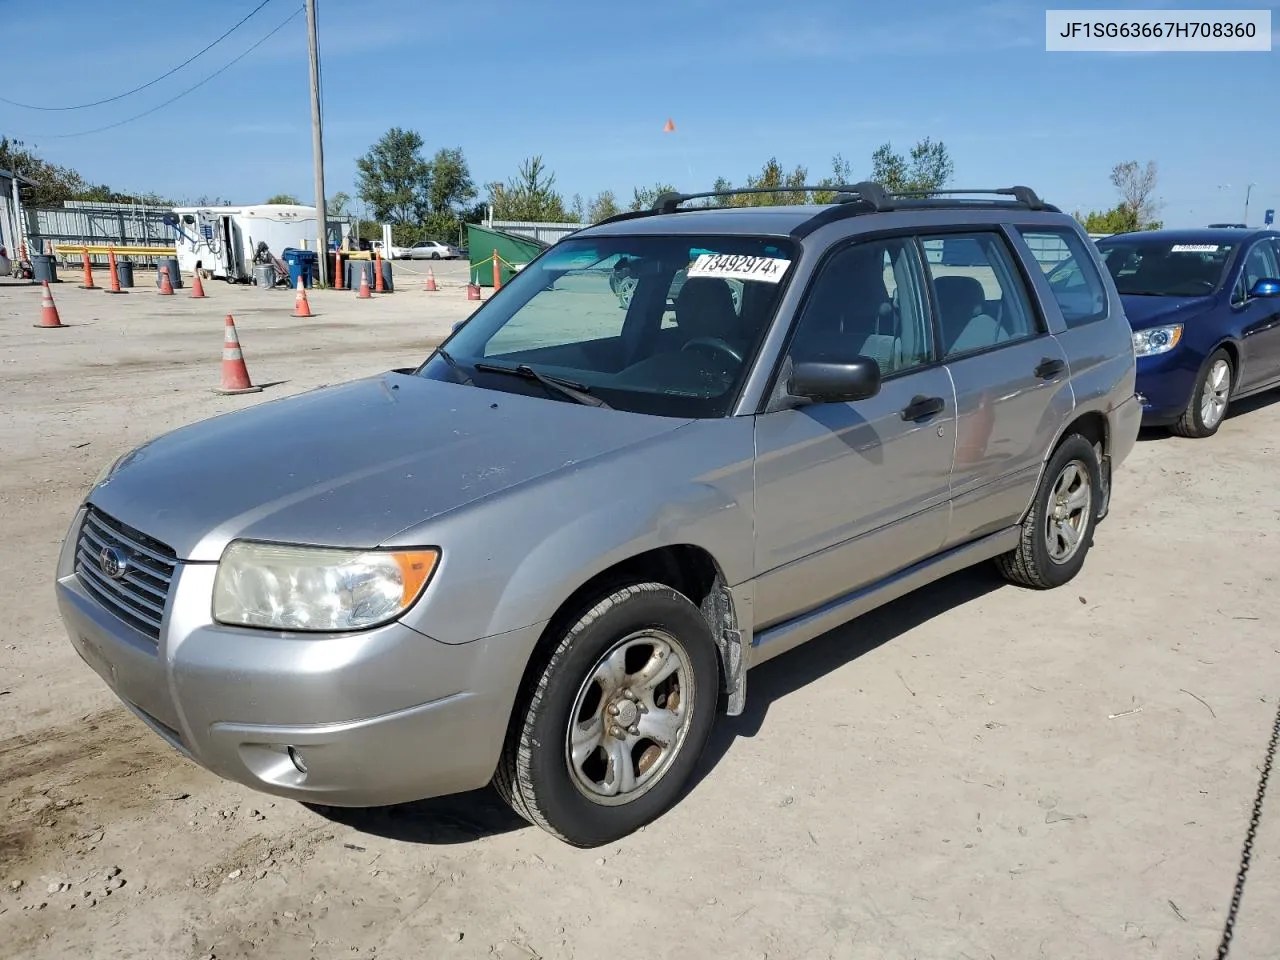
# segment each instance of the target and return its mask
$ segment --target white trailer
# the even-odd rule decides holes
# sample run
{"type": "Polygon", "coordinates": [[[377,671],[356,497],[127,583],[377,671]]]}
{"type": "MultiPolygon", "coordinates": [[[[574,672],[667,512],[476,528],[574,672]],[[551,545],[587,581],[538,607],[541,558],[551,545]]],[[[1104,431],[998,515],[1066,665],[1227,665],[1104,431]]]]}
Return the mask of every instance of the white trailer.
{"type": "MultiPolygon", "coordinates": [[[[251,279],[258,246],[264,242],[271,255],[280,266],[281,253],[287,248],[314,249],[317,229],[316,207],[312,206],[277,204],[262,204],[242,207],[182,207],[173,209],[176,251],[180,269],[185,273],[201,269],[230,282],[241,282],[251,279]]],[[[329,222],[329,248],[339,241],[349,225],[329,222]]]]}

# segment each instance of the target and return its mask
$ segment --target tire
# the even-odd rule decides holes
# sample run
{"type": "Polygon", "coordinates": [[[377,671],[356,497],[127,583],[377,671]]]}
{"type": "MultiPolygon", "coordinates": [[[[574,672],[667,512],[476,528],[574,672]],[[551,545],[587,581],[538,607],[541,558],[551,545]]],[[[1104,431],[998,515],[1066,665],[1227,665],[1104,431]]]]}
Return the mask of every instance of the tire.
{"type": "Polygon", "coordinates": [[[1091,545],[1100,505],[1101,489],[1100,470],[1094,445],[1078,434],[1069,434],[1059,445],[1049,460],[1031,508],[1021,525],[1021,539],[1016,549],[996,559],[1004,578],[1017,584],[1037,589],[1051,589],[1069,582],[1081,569],[1091,545]],[[1063,547],[1070,544],[1065,526],[1075,533],[1074,546],[1063,555],[1063,547]],[[1086,483],[1083,503],[1070,495],[1086,483]],[[1059,497],[1069,498],[1059,505],[1059,497]],[[1054,518],[1056,506],[1061,508],[1054,518]]]}
{"type": "Polygon", "coordinates": [[[573,846],[592,847],[616,841],[657,818],[678,800],[695,768],[713,726],[720,690],[718,655],[709,628],[698,607],[677,591],[659,583],[641,583],[617,588],[574,619],[527,682],[513,714],[512,723],[493,784],[518,815],[573,846]],[[570,752],[570,728],[582,734],[578,752],[570,752]],[[645,692],[643,681],[668,676],[645,692]],[[665,749],[645,733],[669,738],[665,749]],[[617,663],[622,672],[616,675],[607,667],[617,663]]]}
{"type": "Polygon", "coordinates": [[[440,256],[438,252],[433,252],[431,256],[432,261],[433,260],[439,260],[440,256]]]}
{"type": "Polygon", "coordinates": [[[1235,374],[1229,355],[1222,349],[1217,349],[1206,361],[1198,379],[1189,404],[1179,419],[1172,427],[1172,431],[1179,436],[1195,439],[1206,438],[1215,434],[1225,418],[1235,374]]]}

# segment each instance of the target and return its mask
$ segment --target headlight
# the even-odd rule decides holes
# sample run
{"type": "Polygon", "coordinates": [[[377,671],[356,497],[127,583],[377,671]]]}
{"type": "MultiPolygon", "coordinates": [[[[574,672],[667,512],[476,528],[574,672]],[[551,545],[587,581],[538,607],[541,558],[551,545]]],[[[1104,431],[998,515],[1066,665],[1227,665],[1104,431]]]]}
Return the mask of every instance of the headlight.
{"type": "Polygon", "coordinates": [[[1183,328],[1182,324],[1174,324],[1137,331],[1133,333],[1133,343],[1135,352],[1138,357],[1156,355],[1168,352],[1178,345],[1182,336],[1183,328]]]}
{"type": "Polygon", "coordinates": [[[219,563],[214,586],[213,619],[226,624],[303,631],[346,631],[363,629],[390,621],[408,609],[420,596],[438,563],[439,551],[432,549],[400,551],[362,551],[235,541],[226,548],[219,563]]]}

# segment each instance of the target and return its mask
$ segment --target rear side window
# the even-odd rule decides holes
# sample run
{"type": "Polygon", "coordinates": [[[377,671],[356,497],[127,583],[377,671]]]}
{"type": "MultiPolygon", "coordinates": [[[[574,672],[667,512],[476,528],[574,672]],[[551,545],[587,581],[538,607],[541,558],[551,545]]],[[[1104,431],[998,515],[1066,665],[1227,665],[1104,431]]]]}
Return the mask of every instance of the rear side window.
{"type": "Polygon", "coordinates": [[[1010,251],[1001,235],[994,232],[921,237],[921,242],[930,276],[942,340],[942,351],[945,358],[980,352],[1040,334],[1027,293],[1010,251]]]}
{"type": "Polygon", "coordinates": [[[1043,271],[1068,328],[1074,328],[1103,319],[1107,314],[1107,298],[1104,285],[1092,258],[1077,234],[1069,230],[1041,229],[1020,229],[1020,233],[1043,271]]]}

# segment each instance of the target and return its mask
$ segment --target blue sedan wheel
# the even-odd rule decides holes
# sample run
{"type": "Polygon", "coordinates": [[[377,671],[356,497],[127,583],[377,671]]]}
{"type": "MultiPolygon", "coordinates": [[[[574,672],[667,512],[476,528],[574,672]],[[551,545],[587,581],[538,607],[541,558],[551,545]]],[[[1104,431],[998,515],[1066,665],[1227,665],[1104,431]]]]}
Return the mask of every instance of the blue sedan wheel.
{"type": "Polygon", "coordinates": [[[1205,366],[1186,410],[1173,428],[1176,434],[1189,438],[1206,438],[1216,433],[1226,415],[1234,376],[1229,356],[1220,348],[1212,354],[1205,366]]]}

